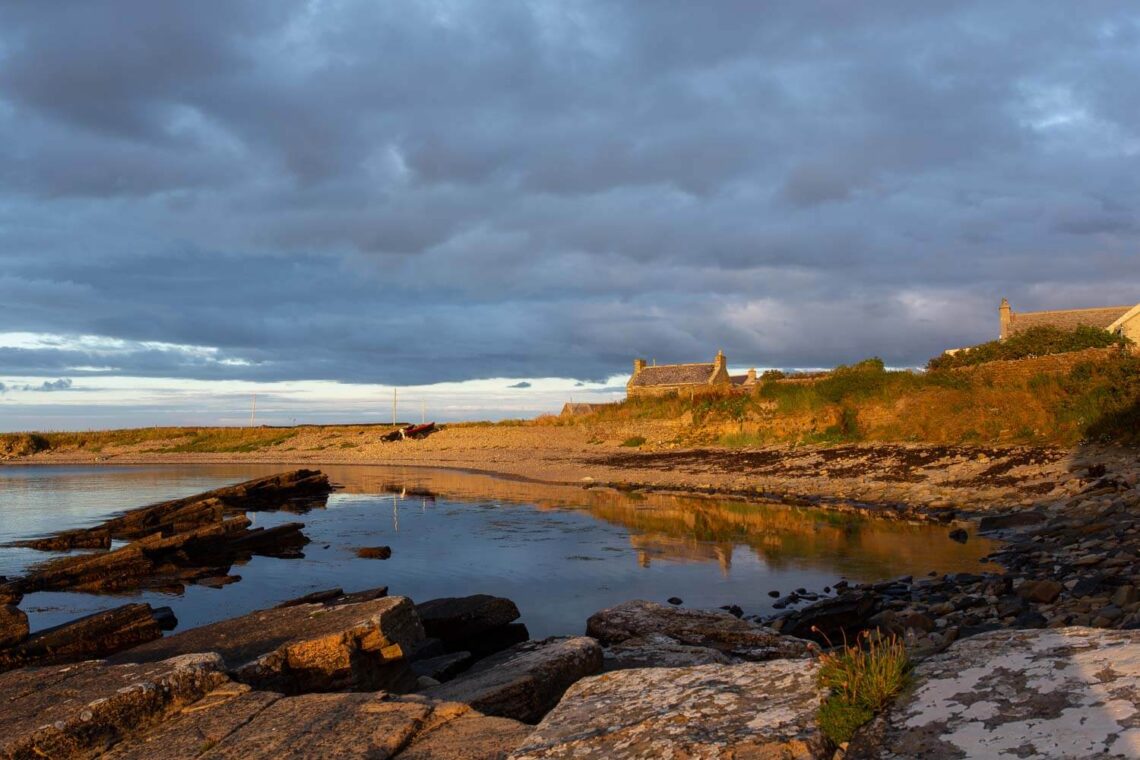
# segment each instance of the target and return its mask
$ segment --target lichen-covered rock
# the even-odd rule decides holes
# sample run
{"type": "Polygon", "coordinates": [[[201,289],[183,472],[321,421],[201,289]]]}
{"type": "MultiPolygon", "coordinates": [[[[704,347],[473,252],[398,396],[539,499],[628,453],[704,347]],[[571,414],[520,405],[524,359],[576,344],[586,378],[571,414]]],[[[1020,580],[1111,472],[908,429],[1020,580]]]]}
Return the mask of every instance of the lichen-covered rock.
{"type": "Polygon", "coordinates": [[[916,686],[851,744],[848,758],[898,759],[920,757],[929,760],[957,758],[1140,758],[1140,631],[1109,631],[1086,628],[996,631],[962,640],[916,667],[916,686]]]}
{"type": "Polygon", "coordinates": [[[823,694],[815,684],[816,662],[785,659],[762,663],[623,670],[578,681],[516,751],[512,760],[537,760],[541,758],[574,758],[578,760],[623,760],[627,758],[779,758],[786,760],[822,758],[825,744],[814,719],[823,694]]]}
{"type": "Polygon", "coordinates": [[[365,602],[329,606],[313,604],[265,610],[189,630],[130,650],[114,657],[114,662],[147,662],[195,651],[217,651],[233,679],[260,688],[292,693],[343,689],[407,691],[414,686],[415,678],[408,667],[407,656],[424,637],[413,603],[405,597],[383,597],[365,602]]]}
{"type": "Polygon", "coordinates": [[[735,662],[733,658],[716,649],[682,644],[662,634],[653,633],[642,637],[631,638],[604,649],[604,670],[608,671],[632,668],[663,667],[681,667],[714,664],[728,664],[735,662]]]}
{"type": "Polygon", "coordinates": [[[724,654],[737,661],[763,661],[781,658],[807,658],[817,647],[810,642],[779,634],[769,629],[722,611],[682,609],[637,599],[594,613],[587,622],[587,634],[608,646],[653,635],[664,636],[680,645],[710,649],[724,654]]]}
{"type": "Polygon", "coordinates": [[[476,663],[471,669],[448,682],[425,690],[422,694],[434,699],[464,703],[485,714],[505,717],[532,723],[536,722],[554,706],[569,687],[581,678],[598,672],[602,665],[601,648],[595,640],[587,637],[573,637],[524,642],[476,663]]]}
{"type": "Polygon", "coordinates": [[[253,691],[241,684],[227,683],[163,722],[116,745],[104,756],[108,760],[179,760],[183,758],[263,760],[282,758],[401,758],[405,760],[490,760],[505,757],[530,732],[530,727],[515,721],[484,716],[465,705],[435,702],[416,696],[400,697],[383,693],[313,694],[287,697],[275,692],[253,691]]]}
{"type": "Polygon", "coordinates": [[[160,720],[166,715],[196,701],[226,681],[220,658],[214,654],[192,654],[157,663],[110,666],[100,661],[89,661],[65,667],[26,668],[0,675],[0,759],[88,756],[139,728],[160,720]]]}

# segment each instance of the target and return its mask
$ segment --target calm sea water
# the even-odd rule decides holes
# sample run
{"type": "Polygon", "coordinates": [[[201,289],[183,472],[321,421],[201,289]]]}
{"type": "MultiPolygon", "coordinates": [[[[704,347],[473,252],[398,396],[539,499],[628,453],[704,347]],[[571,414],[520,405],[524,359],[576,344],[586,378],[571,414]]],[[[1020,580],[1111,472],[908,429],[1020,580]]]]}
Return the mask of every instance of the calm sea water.
{"type": "MultiPolygon", "coordinates": [[[[181,629],[253,611],[313,591],[339,586],[349,591],[383,585],[414,600],[482,593],[509,597],[517,603],[533,637],[583,632],[587,617],[598,609],[636,597],[661,601],[677,595],[691,608],[739,604],[748,615],[771,612],[770,590],[821,589],[842,577],[864,582],[927,572],[976,571],[993,544],[972,536],[965,546],[948,540],[946,528],[842,517],[823,511],[762,504],[660,495],[626,495],[607,490],[544,486],[449,471],[355,466],[322,467],[343,488],[331,496],[326,507],[305,514],[249,513],[256,527],[301,520],[311,541],[303,559],[255,558],[230,570],[242,580],[217,589],[190,585],[181,595],[144,592],[126,598],[72,593],[38,593],[27,596],[22,604],[36,630],[133,600],[174,607],[181,629]],[[393,556],[387,561],[357,559],[356,547],[392,546],[393,556]]],[[[0,467],[0,543],[98,523],[124,509],[194,493],[289,468],[257,465],[0,467]]],[[[0,548],[0,575],[14,576],[52,555],[25,549],[0,548]]]]}

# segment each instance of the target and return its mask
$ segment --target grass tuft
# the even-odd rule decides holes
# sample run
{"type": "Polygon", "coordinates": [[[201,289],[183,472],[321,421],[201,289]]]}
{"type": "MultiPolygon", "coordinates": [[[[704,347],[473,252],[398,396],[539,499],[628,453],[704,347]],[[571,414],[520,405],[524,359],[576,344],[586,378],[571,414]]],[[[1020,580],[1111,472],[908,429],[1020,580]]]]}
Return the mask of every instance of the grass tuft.
{"type": "Polygon", "coordinates": [[[624,447],[639,447],[645,444],[647,439],[642,436],[633,436],[624,440],[620,445],[624,447]]]}
{"type": "Polygon", "coordinates": [[[845,644],[821,655],[818,684],[829,692],[817,715],[821,730],[830,741],[839,744],[849,741],[856,730],[885,708],[910,682],[912,666],[904,644],[898,637],[873,637],[864,632],[854,645],[845,644]]]}

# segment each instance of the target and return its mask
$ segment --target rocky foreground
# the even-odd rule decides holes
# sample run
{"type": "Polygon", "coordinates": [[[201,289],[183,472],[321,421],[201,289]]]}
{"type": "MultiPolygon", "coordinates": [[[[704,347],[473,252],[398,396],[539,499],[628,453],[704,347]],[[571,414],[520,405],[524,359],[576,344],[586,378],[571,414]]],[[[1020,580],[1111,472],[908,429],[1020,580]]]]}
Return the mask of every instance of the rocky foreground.
{"type": "MultiPolygon", "coordinates": [[[[700,611],[636,600],[599,612],[585,621],[585,635],[532,641],[512,601],[487,595],[415,602],[380,588],[349,593],[333,588],[235,619],[163,636],[172,623],[162,611],[131,604],[31,636],[17,604],[24,590],[43,588],[141,588],[155,582],[208,582],[250,548],[241,519],[245,508],[311,508],[329,489],[319,472],[299,471],[129,513],[110,525],[45,538],[43,547],[96,545],[104,534],[129,541],[124,548],[50,561],[0,588],[0,697],[0,757],[266,757],[538,758],[735,757],[811,758],[1140,757],[1140,494],[1133,473],[1096,468],[1072,477],[1048,498],[986,516],[979,527],[1006,539],[991,572],[911,578],[790,593],[777,600],[778,615],[750,620],[739,611],[700,611]],[[815,678],[820,648],[861,633],[900,635],[917,663],[913,685],[844,747],[836,747],[820,730],[816,714],[826,695],[815,678]]],[[[288,551],[300,527],[260,545],[267,551],[288,551]]]]}
{"type": "MultiPolygon", "coordinates": [[[[843,753],[821,734],[815,715],[825,695],[816,682],[816,644],[782,635],[724,612],[687,610],[635,601],[596,613],[587,624],[592,635],[515,643],[477,659],[470,651],[506,644],[517,613],[508,600],[485,596],[438,600],[420,605],[376,591],[284,606],[167,637],[102,660],[13,670],[0,676],[0,758],[80,757],[155,758],[395,757],[400,758],[823,758],[843,753]]],[[[1068,627],[1034,631],[993,631],[962,640],[918,665],[914,687],[852,742],[845,754],[861,758],[1060,757],[1140,757],[1140,632],[1068,627]]]]}

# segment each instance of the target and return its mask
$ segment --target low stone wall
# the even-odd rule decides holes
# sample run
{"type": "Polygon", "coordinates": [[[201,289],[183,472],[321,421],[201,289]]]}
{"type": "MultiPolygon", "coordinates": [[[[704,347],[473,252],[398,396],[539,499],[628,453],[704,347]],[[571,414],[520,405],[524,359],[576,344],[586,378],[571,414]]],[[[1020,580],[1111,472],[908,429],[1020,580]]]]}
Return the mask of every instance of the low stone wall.
{"type": "Polygon", "coordinates": [[[1003,380],[1027,380],[1033,376],[1041,373],[1056,374],[1066,373],[1079,364],[1092,361],[1102,361],[1120,354],[1120,348],[1092,348],[1066,353],[1014,360],[999,360],[971,366],[953,368],[954,372],[984,372],[1003,380]]]}

